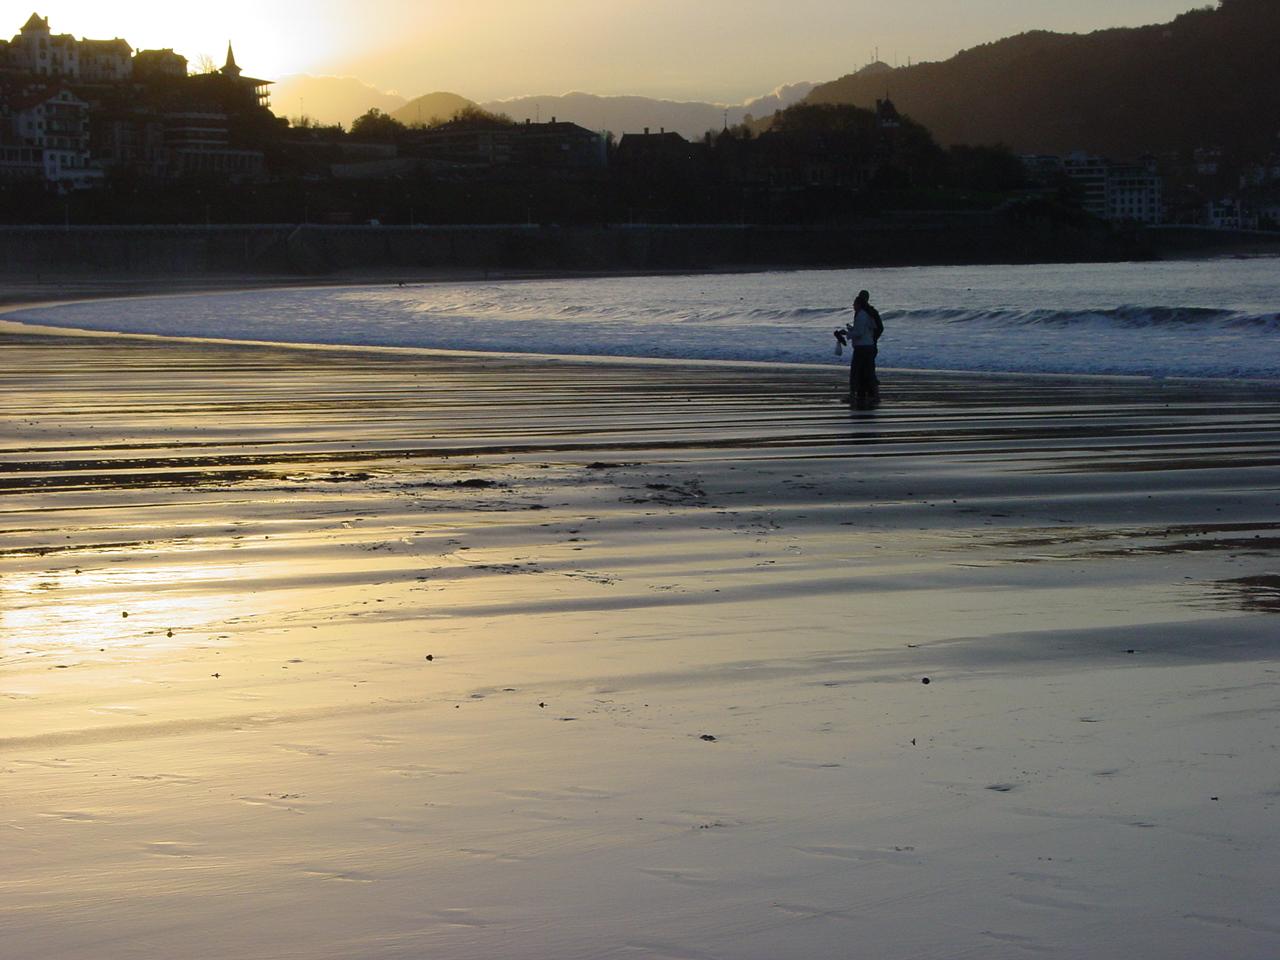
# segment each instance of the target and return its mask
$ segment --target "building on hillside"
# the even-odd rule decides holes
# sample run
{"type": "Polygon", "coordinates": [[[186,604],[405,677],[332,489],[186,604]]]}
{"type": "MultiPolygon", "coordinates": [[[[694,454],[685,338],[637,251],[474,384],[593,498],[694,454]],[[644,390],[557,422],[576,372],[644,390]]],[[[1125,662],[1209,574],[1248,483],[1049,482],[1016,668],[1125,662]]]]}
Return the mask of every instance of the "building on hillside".
{"type": "Polygon", "coordinates": [[[1163,182],[1153,159],[1147,158],[1134,163],[1114,163],[1108,165],[1106,186],[1107,194],[1107,219],[1113,222],[1127,222],[1153,225],[1164,222],[1163,182]]]}
{"type": "Polygon", "coordinates": [[[99,112],[91,115],[90,130],[90,151],[95,163],[107,170],[129,171],[141,177],[156,179],[164,177],[167,170],[163,119],[157,114],[144,108],[130,111],[99,112]]]}
{"type": "Polygon", "coordinates": [[[902,122],[901,117],[893,102],[887,96],[882,100],[877,98],[875,110],[877,127],[882,130],[899,128],[902,122]]]}
{"type": "Polygon", "coordinates": [[[169,112],[163,116],[163,135],[166,175],[171,178],[209,177],[240,182],[258,180],[263,177],[265,163],[263,151],[233,148],[230,141],[229,118],[224,112],[169,112]]]}
{"type": "Polygon", "coordinates": [[[668,132],[663,128],[655,135],[647,126],[641,134],[626,133],[619,139],[614,159],[615,163],[623,169],[644,173],[685,166],[694,160],[695,146],[678,133],[668,132]]]}
{"type": "Polygon", "coordinates": [[[404,141],[404,150],[407,155],[445,161],[471,169],[488,169],[510,165],[514,156],[514,125],[477,119],[460,118],[427,129],[410,131],[404,141]]]}
{"type": "Polygon", "coordinates": [[[48,19],[33,13],[21,30],[6,47],[3,65],[8,72],[23,73],[37,77],[87,83],[116,83],[126,81],[132,76],[132,47],[123,39],[103,40],[77,40],[69,34],[52,34],[48,19]]]}
{"type": "Polygon", "coordinates": [[[44,176],[44,165],[43,150],[19,144],[9,143],[0,138],[0,182],[17,181],[25,181],[40,182],[44,176]]]}
{"type": "Polygon", "coordinates": [[[767,184],[773,190],[794,191],[818,188],[856,193],[867,188],[881,167],[881,161],[875,156],[858,154],[844,137],[820,131],[807,130],[782,132],[767,131],[748,145],[756,175],[751,178],[767,184]]]}
{"type": "Polygon", "coordinates": [[[80,40],[79,63],[81,81],[85,83],[121,83],[131,79],[133,70],[132,47],[125,41],[119,38],[111,40],[80,40]]]}
{"type": "Polygon", "coordinates": [[[0,182],[19,181],[41,182],[44,178],[44,163],[43,150],[24,141],[18,135],[13,103],[0,96],[0,182]]]}
{"type": "Polygon", "coordinates": [[[1206,206],[1204,224],[1212,229],[1231,230],[1238,230],[1245,226],[1240,205],[1236,198],[1223,198],[1208,202],[1206,206]]]}
{"type": "Polygon", "coordinates": [[[184,79],[188,73],[188,62],[186,58],[176,53],[169,48],[155,50],[142,50],[137,52],[133,59],[133,78],[140,81],[149,81],[159,79],[184,79]]]}
{"type": "Polygon", "coordinates": [[[1081,206],[1087,213],[1100,219],[1106,219],[1108,215],[1107,188],[1108,166],[1106,159],[1081,152],[1074,152],[1063,159],[1063,170],[1080,192],[1081,206]]]}
{"type": "Polygon", "coordinates": [[[1165,205],[1163,180],[1153,159],[1147,158],[1134,162],[1116,162],[1082,152],[1075,152],[1063,158],[1043,155],[1022,156],[1023,167],[1032,182],[1049,186],[1064,175],[1078,189],[1081,206],[1087,213],[1100,219],[1118,223],[1158,224],[1165,222],[1165,205]]]}
{"type": "Polygon", "coordinates": [[[556,176],[573,176],[596,170],[603,170],[607,163],[604,137],[575,124],[552,119],[550,123],[536,123],[526,120],[522,125],[484,117],[463,116],[429,128],[410,130],[404,140],[404,152],[410,156],[446,162],[454,170],[470,169],[473,173],[499,169],[522,168],[556,176]]]}
{"type": "Polygon", "coordinates": [[[570,173],[604,169],[607,164],[605,136],[570,122],[559,122],[554,116],[550,123],[534,123],[528,120],[516,128],[514,162],[527,167],[550,173],[570,173]]]}
{"type": "Polygon", "coordinates": [[[269,108],[269,81],[245,76],[235,60],[231,44],[229,42],[225,65],[214,73],[194,75],[191,80],[200,87],[208,88],[223,101],[227,94],[240,105],[251,106],[263,109],[269,108]]]}
{"type": "Polygon", "coordinates": [[[33,90],[10,100],[8,105],[12,126],[14,145],[29,148],[40,153],[43,179],[61,192],[92,187],[102,178],[101,170],[90,166],[89,139],[89,105],[64,88],[46,87],[33,90]]]}
{"type": "Polygon", "coordinates": [[[267,111],[269,82],[243,75],[229,43],[225,66],[210,74],[189,78],[187,59],[169,49],[134,51],[126,40],[77,40],[69,35],[54,35],[46,18],[34,13],[11,42],[0,43],[0,178],[41,180],[61,191],[100,184],[106,169],[148,178],[210,177],[233,181],[262,179],[265,165],[264,145],[271,139],[276,121],[267,111]]]}
{"type": "Polygon", "coordinates": [[[10,60],[14,68],[26,73],[45,78],[54,77],[75,80],[80,77],[79,45],[72,35],[53,35],[47,19],[33,13],[21,30],[10,42],[10,60]]]}

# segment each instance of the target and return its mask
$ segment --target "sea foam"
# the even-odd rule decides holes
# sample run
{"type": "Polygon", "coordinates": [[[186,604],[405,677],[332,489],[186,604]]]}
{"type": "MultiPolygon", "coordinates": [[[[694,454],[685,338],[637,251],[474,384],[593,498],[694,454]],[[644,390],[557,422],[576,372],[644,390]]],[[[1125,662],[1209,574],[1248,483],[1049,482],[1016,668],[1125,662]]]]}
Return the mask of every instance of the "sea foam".
{"type": "Polygon", "coordinates": [[[879,359],[882,367],[1014,372],[1280,379],[1280,262],[1261,259],[1186,263],[951,267],[309,288],[104,301],[19,311],[11,318],[49,325],[97,330],[296,343],[413,347],[494,352],[834,364],[832,330],[851,319],[849,305],[858,289],[869,288],[886,321],[879,359]]]}

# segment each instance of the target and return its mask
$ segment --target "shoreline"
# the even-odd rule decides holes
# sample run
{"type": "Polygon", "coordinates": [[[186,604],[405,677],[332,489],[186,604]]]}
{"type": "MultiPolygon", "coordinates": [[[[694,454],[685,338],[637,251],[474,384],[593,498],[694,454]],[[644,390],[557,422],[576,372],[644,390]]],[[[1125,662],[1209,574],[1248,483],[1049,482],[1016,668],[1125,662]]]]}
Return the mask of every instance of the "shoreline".
{"type": "MultiPolygon", "coordinates": [[[[109,300],[284,290],[332,289],[460,283],[481,279],[452,273],[406,282],[359,274],[338,282],[282,282],[279,277],[256,284],[244,277],[229,279],[226,285],[208,286],[198,281],[176,288],[156,280],[121,291],[97,283],[60,292],[61,296],[48,300],[49,291],[17,293],[0,288],[0,333],[27,333],[52,336],[137,338],[188,343],[204,343],[320,351],[343,351],[432,356],[465,356],[522,359],[532,362],[706,367],[735,366],[750,369],[838,370],[831,362],[811,362],[632,356],[624,354],[574,354],[475,350],[381,344],[356,344],[201,337],[176,334],[139,333],[46,325],[10,319],[9,315],[22,310],[109,300]]],[[[1222,377],[1129,373],[1093,373],[888,366],[881,368],[890,373],[921,373],[973,378],[1025,379],[1051,381],[1107,381],[1232,387],[1269,386],[1280,382],[1276,377],[1222,377]]],[[[489,276],[484,282],[512,282],[619,277],[696,276],[704,274],[675,271],[655,273],[628,272],[593,275],[552,272],[534,275],[519,273],[489,276]]],[[[708,276],[742,272],[775,272],[765,271],[709,271],[708,276]]]]}

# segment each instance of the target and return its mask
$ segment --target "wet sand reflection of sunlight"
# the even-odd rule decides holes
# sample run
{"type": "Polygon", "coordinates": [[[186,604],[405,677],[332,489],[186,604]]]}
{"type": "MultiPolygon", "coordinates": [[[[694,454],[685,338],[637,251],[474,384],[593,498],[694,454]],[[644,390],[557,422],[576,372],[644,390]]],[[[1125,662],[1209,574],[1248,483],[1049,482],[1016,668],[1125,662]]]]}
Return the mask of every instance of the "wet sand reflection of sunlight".
{"type": "MultiPolygon", "coordinates": [[[[13,574],[6,579],[6,602],[0,612],[0,655],[11,656],[23,653],[84,653],[92,651],[156,651],[177,648],[192,642],[192,628],[207,631],[210,625],[224,620],[241,606],[238,599],[220,591],[203,592],[197,587],[201,580],[223,580],[216,569],[181,571],[167,565],[144,569],[124,570],[68,570],[13,574]]],[[[207,640],[207,633],[200,632],[201,641],[207,640]]]]}

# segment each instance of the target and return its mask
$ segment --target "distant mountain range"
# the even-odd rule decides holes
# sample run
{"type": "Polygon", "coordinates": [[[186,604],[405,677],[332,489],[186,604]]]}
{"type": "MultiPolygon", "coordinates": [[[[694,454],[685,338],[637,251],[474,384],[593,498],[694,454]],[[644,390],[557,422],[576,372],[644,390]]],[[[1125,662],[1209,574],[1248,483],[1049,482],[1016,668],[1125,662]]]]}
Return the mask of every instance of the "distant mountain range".
{"type": "Polygon", "coordinates": [[[437,92],[415,98],[391,113],[392,117],[407,125],[424,124],[447,120],[454,116],[459,110],[477,105],[472,101],[456,94],[445,92],[437,92]]]}
{"type": "MultiPolygon", "coordinates": [[[[1218,8],[1191,11],[1164,25],[1098,31],[1082,35],[1034,31],[965,50],[948,60],[895,69],[879,61],[828,84],[797,83],[739,105],[579,93],[489,101],[478,105],[518,121],[558,119],[617,134],[665,129],[692,138],[753,118],[755,129],[765,129],[773,113],[800,101],[874,106],[876,98],[891,97],[899,111],[928,128],[941,144],[1004,144],[1019,152],[1060,153],[1081,149],[1118,158],[1200,147],[1222,147],[1255,156],[1280,149],[1280,55],[1280,0],[1221,0],[1218,8]]],[[[274,85],[272,96],[277,114],[295,116],[302,112],[323,122],[345,124],[374,106],[409,124],[445,118],[472,101],[453,93],[435,93],[409,101],[351,78],[287,77],[274,85]]]]}
{"type": "Polygon", "coordinates": [[[572,122],[593,130],[609,130],[620,136],[625,133],[638,133],[647,128],[654,132],[662,130],[679,133],[689,139],[701,138],[707,131],[719,131],[726,125],[740,124],[746,116],[765,116],[800,101],[814,89],[815,84],[806,82],[779,87],[771,94],[736,105],[702,102],[671,101],[637,96],[601,96],[577,92],[559,96],[532,96],[481,103],[483,109],[507,114],[517,121],[527,119],[547,121],[553,118],[572,122]]]}
{"type": "Polygon", "coordinates": [[[575,92],[560,96],[532,96],[478,103],[454,93],[439,92],[408,100],[398,95],[385,93],[354,78],[288,76],[272,85],[272,106],[277,115],[295,117],[303,114],[322,123],[349,126],[355,118],[375,107],[407,124],[426,123],[436,119],[447,119],[464,106],[477,105],[491,112],[506,114],[515,120],[570,121],[592,130],[609,130],[618,135],[645,129],[675,131],[691,139],[700,137],[707,131],[741,123],[746,116],[763,117],[800,101],[815,88],[810,82],[783,85],[768,95],[735,105],[664,100],[637,96],[601,96],[575,92]]]}
{"type": "Polygon", "coordinates": [[[876,99],[890,96],[901,113],[926,126],[943,145],[1003,143],[1020,152],[1064,153],[1078,148],[1115,157],[1217,146],[1253,154],[1280,149],[1280,61],[1275,48],[1280,37],[1280,3],[1275,0],[1223,0],[1218,8],[1195,10],[1163,25],[1100,31],[1084,35],[1031,32],[967,50],[946,61],[850,75],[815,88],[807,101],[873,106],[876,99]]]}

